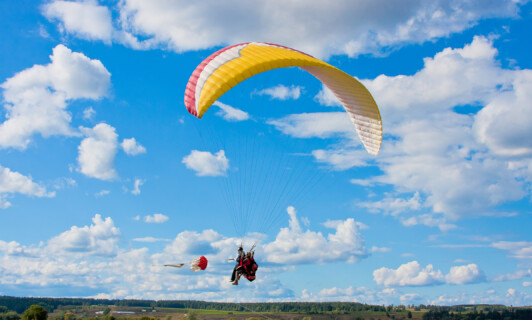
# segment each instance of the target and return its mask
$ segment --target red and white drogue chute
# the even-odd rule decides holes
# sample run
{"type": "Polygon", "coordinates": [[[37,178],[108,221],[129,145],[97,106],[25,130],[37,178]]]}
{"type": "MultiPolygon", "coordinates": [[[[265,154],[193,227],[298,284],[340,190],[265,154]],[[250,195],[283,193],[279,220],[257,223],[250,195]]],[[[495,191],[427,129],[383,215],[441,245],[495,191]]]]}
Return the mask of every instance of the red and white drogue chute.
{"type": "Polygon", "coordinates": [[[207,258],[203,256],[200,257],[195,259],[188,263],[170,264],[166,264],[163,266],[168,266],[172,267],[181,268],[185,265],[190,265],[190,269],[195,272],[204,270],[207,268],[208,262],[207,258]]]}

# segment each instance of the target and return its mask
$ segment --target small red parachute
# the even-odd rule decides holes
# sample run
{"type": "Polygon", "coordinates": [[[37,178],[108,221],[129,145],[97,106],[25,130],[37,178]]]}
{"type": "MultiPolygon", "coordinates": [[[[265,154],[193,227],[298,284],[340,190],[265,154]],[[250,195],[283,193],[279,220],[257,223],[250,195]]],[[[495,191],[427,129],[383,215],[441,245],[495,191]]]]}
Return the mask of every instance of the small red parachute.
{"type": "Polygon", "coordinates": [[[208,262],[207,258],[203,256],[200,257],[193,260],[189,263],[170,264],[166,264],[163,266],[168,266],[180,268],[184,266],[186,264],[190,264],[190,269],[195,272],[199,271],[204,270],[207,268],[208,262]]]}
{"type": "Polygon", "coordinates": [[[206,269],[208,264],[208,260],[203,256],[199,257],[201,258],[197,258],[192,261],[190,266],[191,270],[195,272],[206,269]]]}

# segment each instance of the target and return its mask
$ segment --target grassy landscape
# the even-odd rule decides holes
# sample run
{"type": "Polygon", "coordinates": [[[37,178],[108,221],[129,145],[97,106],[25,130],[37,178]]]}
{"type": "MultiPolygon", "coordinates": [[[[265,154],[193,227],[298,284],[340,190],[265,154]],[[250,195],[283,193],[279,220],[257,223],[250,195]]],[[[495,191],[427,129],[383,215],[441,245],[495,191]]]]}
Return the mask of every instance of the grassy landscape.
{"type": "Polygon", "coordinates": [[[286,320],[399,320],[403,319],[430,320],[532,320],[532,307],[511,307],[500,305],[475,305],[441,306],[412,305],[386,306],[370,305],[352,302],[330,302],[312,303],[308,302],[264,303],[223,303],[200,301],[188,301],[118,300],[62,298],[25,298],[0,296],[0,320],[115,320],[120,319],[157,320],[214,320],[218,319],[241,320],[277,319],[286,320]]]}

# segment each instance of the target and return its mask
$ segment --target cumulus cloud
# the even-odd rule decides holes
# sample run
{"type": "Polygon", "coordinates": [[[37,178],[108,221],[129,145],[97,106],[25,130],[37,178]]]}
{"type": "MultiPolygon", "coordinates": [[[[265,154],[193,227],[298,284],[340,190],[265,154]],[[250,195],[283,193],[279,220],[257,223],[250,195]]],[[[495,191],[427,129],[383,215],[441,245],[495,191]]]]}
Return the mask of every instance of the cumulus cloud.
{"type": "Polygon", "coordinates": [[[110,180],[116,178],[117,174],[114,167],[114,161],[118,148],[118,136],[115,131],[115,128],[105,123],[101,123],[91,128],[80,127],[80,129],[86,137],[81,142],[78,148],[78,163],[80,167],[80,171],[86,176],[103,180],[110,180]]]}
{"type": "Polygon", "coordinates": [[[118,246],[118,242],[120,239],[120,230],[114,226],[113,220],[109,217],[102,219],[101,215],[97,214],[92,218],[93,224],[89,226],[80,227],[74,226],[70,229],[51,239],[48,244],[48,248],[52,251],[62,251],[73,252],[103,256],[113,256],[117,254],[118,246]]]}
{"type": "Polygon", "coordinates": [[[474,131],[477,136],[479,141],[487,145],[490,150],[497,155],[510,156],[528,156],[532,155],[532,144],[531,139],[525,138],[532,136],[532,127],[529,119],[532,119],[532,109],[529,104],[532,98],[532,70],[520,70],[512,72],[516,75],[512,80],[511,85],[512,90],[503,92],[495,98],[481,110],[475,118],[474,131]],[[511,126],[512,130],[508,130],[511,126]]]}
{"type": "Polygon", "coordinates": [[[421,43],[465,30],[483,18],[517,17],[521,4],[514,1],[487,3],[480,0],[464,3],[458,1],[444,2],[433,0],[421,2],[412,1],[390,2],[382,0],[369,2],[340,0],[333,6],[325,6],[322,2],[316,1],[282,3],[250,3],[238,1],[219,3],[193,3],[185,1],[148,1],[126,0],[113,7],[100,6],[94,1],[77,2],[53,1],[43,7],[43,14],[50,20],[57,21],[64,32],[88,40],[115,41],[136,48],[164,48],[179,52],[204,49],[221,45],[243,42],[255,39],[287,45],[321,57],[326,57],[333,54],[346,54],[353,57],[363,53],[383,54],[388,50],[410,43],[421,43]],[[110,21],[114,15],[118,21],[110,21]]]}
{"type": "Polygon", "coordinates": [[[266,95],[271,97],[271,99],[284,100],[296,100],[300,98],[301,92],[303,88],[299,86],[292,85],[288,87],[280,84],[274,87],[255,91],[254,94],[261,95],[266,95]]]}
{"type": "Polygon", "coordinates": [[[134,187],[131,193],[135,195],[139,195],[141,193],[140,188],[144,183],[144,180],[140,179],[135,179],[134,183],[134,187]]]}
{"type": "Polygon", "coordinates": [[[227,121],[235,122],[238,121],[244,121],[249,119],[250,117],[248,113],[241,110],[220,102],[216,100],[213,104],[221,109],[220,111],[215,114],[223,118],[227,121]]]}
{"type": "MultiPolygon", "coordinates": [[[[131,240],[139,243],[162,242],[164,247],[152,254],[146,247],[136,249],[120,247],[121,232],[110,217],[105,218],[94,214],[91,225],[80,227],[74,226],[48,241],[33,245],[24,245],[14,241],[0,241],[0,259],[1,269],[0,286],[23,287],[26,292],[38,292],[59,286],[96,292],[93,296],[124,299],[154,299],[158,300],[189,299],[235,302],[244,294],[249,297],[249,301],[285,301],[294,299],[308,301],[357,301],[377,305],[425,303],[427,297],[422,298],[418,293],[407,291],[408,287],[395,288],[337,287],[323,288],[315,294],[306,289],[297,295],[276,278],[280,271],[295,270],[291,259],[282,261],[291,265],[272,266],[266,251],[268,241],[257,246],[257,255],[261,257],[260,277],[254,282],[240,288],[238,294],[230,290],[227,271],[227,258],[233,256],[240,242],[253,243],[253,239],[227,237],[213,230],[193,231],[181,231],[173,240],[151,237],[139,237],[131,240]],[[185,268],[178,271],[163,267],[165,263],[188,262],[200,255],[207,255],[210,267],[200,275],[185,268]]],[[[450,305],[451,298],[454,304],[466,303],[501,303],[526,306],[531,297],[525,293],[513,289],[499,292],[492,290],[488,292],[461,294],[436,297],[431,304],[450,305]]],[[[347,221],[328,221],[326,226],[337,229],[336,235],[347,236],[351,233],[347,221]]],[[[295,211],[291,210],[290,228],[304,232],[298,224],[295,211]]],[[[456,272],[456,274],[470,274],[465,279],[473,278],[469,272],[456,272]]],[[[337,262],[329,259],[320,263],[337,262]]],[[[348,253],[343,259],[351,259],[348,253]]],[[[331,245],[330,250],[337,248],[331,245]]]]}
{"type": "Polygon", "coordinates": [[[221,150],[215,154],[205,151],[192,150],[190,154],[182,159],[182,163],[184,163],[188,169],[195,171],[197,176],[225,176],[227,171],[229,168],[229,159],[226,158],[224,150],[221,150]]]}
{"type": "Polygon", "coordinates": [[[450,272],[445,277],[445,282],[452,284],[460,284],[475,283],[485,281],[485,277],[483,273],[480,269],[476,264],[467,264],[469,265],[457,266],[451,267],[450,272]]]}
{"type": "Polygon", "coordinates": [[[99,99],[106,96],[110,83],[110,74],[100,61],[90,59],[81,53],[73,52],[63,45],[58,45],[53,49],[53,53],[50,57],[51,63],[44,65],[37,65],[19,72],[1,84],[6,112],[6,120],[0,124],[0,148],[11,148],[25,149],[32,140],[33,135],[38,134],[46,138],[55,135],[74,136],[78,134],[70,127],[71,114],[66,110],[70,101],[83,98],[90,99],[99,99]]]}
{"type": "Polygon", "coordinates": [[[0,240],[0,252],[5,253],[3,254],[7,256],[22,257],[28,257],[33,258],[39,255],[39,248],[30,248],[19,243],[15,241],[8,242],[0,240]]]}
{"type": "Polygon", "coordinates": [[[228,239],[214,230],[209,229],[201,232],[190,231],[186,231],[179,233],[169,246],[165,248],[164,253],[169,256],[187,256],[192,258],[199,254],[200,255],[218,256],[213,260],[225,259],[235,252],[236,244],[233,239],[228,239]],[[219,254],[221,251],[225,251],[226,256],[221,258],[219,254]]]}
{"type": "Polygon", "coordinates": [[[267,261],[280,264],[289,261],[294,264],[317,263],[324,263],[336,261],[345,261],[349,263],[355,263],[368,256],[367,250],[365,246],[365,241],[360,231],[365,226],[351,218],[344,221],[329,221],[324,224],[327,228],[335,229],[336,233],[330,233],[325,237],[320,232],[316,232],[309,230],[303,230],[297,218],[296,212],[293,207],[288,207],[287,211],[290,218],[288,228],[282,228],[274,241],[265,245],[264,249],[267,261]]]}
{"type": "Polygon", "coordinates": [[[75,2],[71,1],[53,1],[43,6],[43,13],[48,19],[60,21],[61,25],[61,29],[65,30],[81,38],[91,40],[101,40],[107,43],[111,43],[113,29],[110,9],[104,6],[99,6],[96,1],[75,2]]]}
{"type": "Polygon", "coordinates": [[[410,118],[447,110],[457,106],[470,104],[475,105],[482,105],[490,101],[502,91],[511,88],[512,70],[502,69],[496,60],[497,51],[486,37],[475,37],[471,43],[461,48],[447,48],[437,54],[432,58],[428,57],[424,59],[424,68],[413,75],[408,76],[402,75],[390,77],[382,74],[373,80],[361,80],[376,99],[383,112],[383,120],[388,123],[394,123],[399,122],[407,109],[410,118]]]}
{"type": "Polygon", "coordinates": [[[120,145],[126,154],[131,155],[136,155],[146,153],[146,148],[138,143],[135,138],[132,138],[128,139],[124,139],[120,145]]]}
{"type": "MultiPolygon", "coordinates": [[[[374,162],[384,174],[360,181],[367,187],[389,185],[394,186],[394,192],[390,192],[382,199],[364,202],[363,206],[375,212],[394,215],[406,226],[421,225],[440,228],[443,232],[456,227],[451,222],[467,217],[488,216],[506,216],[515,214],[498,209],[502,204],[522,199],[526,194],[526,184],[532,181],[532,161],[530,157],[530,123],[529,93],[532,86],[530,70],[504,69],[497,59],[497,50],[491,41],[483,37],[475,37],[472,42],[461,48],[446,48],[432,57],[424,58],[424,68],[412,75],[380,76],[372,80],[361,80],[374,96],[381,109],[384,124],[391,139],[385,139],[381,153],[374,162]],[[461,106],[474,106],[478,112],[460,112],[461,106]],[[517,130],[506,130],[509,126],[517,130]]],[[[334,148],[321,160],[334,165],[334,161],[344,153],[346,148],[334,148]]],[[[323,90],[322,103],[333,105],[338,102],[323,97],[329,97],[323,90]]]]}
{"type": "Polygon", "coordinates": [[[45,187],[33,181],[31,177],[22,174],[9,169],[0,165],[0,208],[4,209],[12,205],[7,199],[9,194],[17,193],[37,197],[54,197],[56,193],[47,191],[45,187]]]}
{"type": "MultiPolygon", "coordinates": [[[[111,219],[95,215],[91,226],[79,227],[75,226],[46,242],[27,246],[14,241],[8,242],[0,240],[0,258],[1,270],[0,285],[4,286],[23,287],[28,292],[60,287],[100,292],[95,295],[113,298],[184,299],[194,299],[224,301],[234,301],[238,297],[227,292],[230,286],[226,270],[228,257],[234,254],[241,238],[227,238],[211,230],[205,230],[201,232],[183,231],[161,251],[150,254],[147,248],[132,249],[119,247],[120,232],[111,219]],[[220,267],[209,268],[200,275],[184,268],[178,271],[163,267],[163,263],[187,262],[198,256],[198,252],[202,254],[208,254],[210,266],[219,265],[220,267]]],[[[260,278],[250,285],[241,288],[239,295],[243,293],[259,302],[266,299],[283,300],[294,296],[293,292],[275,278],[275,271],[263,264],[260,278]]],[[[159,241],[167,242],[167,240],[145,237],[135,239],[136,242],[159,241]]]]}
{"type": "Polygon", "coordinates": [[[144,217],[144,221],[147,223],[163,223],[168,221],[169,219],[169,217],[165,215],[158,213],[154,213],[156,214],[146,216],[144,217]]]}
{"type": "Polygon", "coordinates": [[[440,270],[435,270],[432,264],[430,264],[423,268],[417,261],[412,261],[398,267],[398,269],[390,269],[385,267],[378,269],[373,272],[374,281],[379,285],[383,285],[387,287],[408,286],[424,286],[437,285],[445,283],[452,284],[459,284],[476,283],[485,281],[485,275],[476,264],[472,264],[461,266],[455,266],[450,268],[450,272],[445,276],[440,270]]]}
{"type": "Polygon", "coordinates": [[[374,281],[379,285],[390,286],[424,286],[437,284],[441,284],[444,280],[444,276],[441,271],[435,271],[433,266],[430,264],[423,268],[421,266],[417,261],[413,261],[406,264],[401,265],[397,270],[391,269],[385,267],[378,269],[373,272],[374,281]]]}

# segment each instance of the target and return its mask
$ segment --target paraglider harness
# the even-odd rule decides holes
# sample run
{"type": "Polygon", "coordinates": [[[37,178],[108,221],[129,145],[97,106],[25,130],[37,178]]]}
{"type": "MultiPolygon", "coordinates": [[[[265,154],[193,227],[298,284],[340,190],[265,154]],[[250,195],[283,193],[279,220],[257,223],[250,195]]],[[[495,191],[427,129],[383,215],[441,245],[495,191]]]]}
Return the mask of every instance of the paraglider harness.
{"type": "Polygon", "coordinates": [[[240,258],[238,266],[237,265],[236,270],[237,272],[242,274],[246,279],[250,281],[250,282],[255,280],[256,278],[256,272],[258,268],[258,265],[254,259],[254,253],[253,249],[255,248],[255,244],[254,244],[248,253],[249,256],[245,255],[244,257],[240,258]]]}

